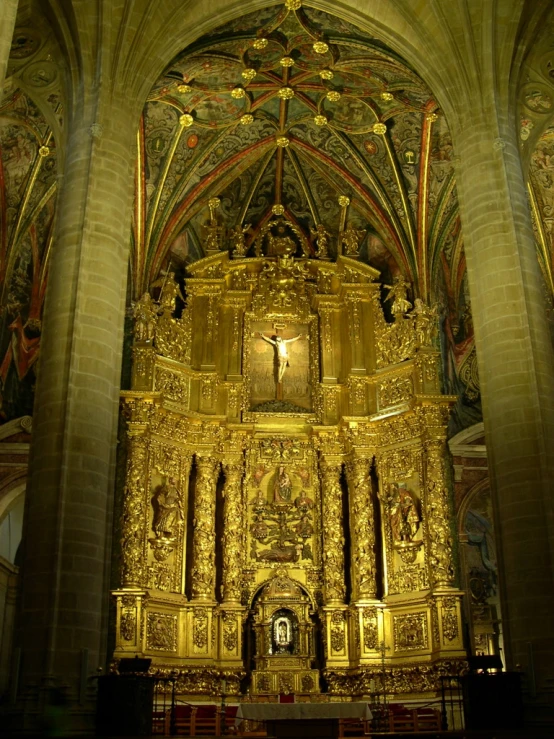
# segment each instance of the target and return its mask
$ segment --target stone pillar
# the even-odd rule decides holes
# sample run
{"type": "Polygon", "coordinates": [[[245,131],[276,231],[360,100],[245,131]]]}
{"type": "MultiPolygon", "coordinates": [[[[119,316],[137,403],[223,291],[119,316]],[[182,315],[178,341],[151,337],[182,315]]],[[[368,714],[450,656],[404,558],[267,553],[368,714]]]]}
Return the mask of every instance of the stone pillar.
{"type": "Polygon", "coordinates": [[[223,493],[224,497],[223,516],[223,549],[222,596],[224,603],[241,603],[241,578],[244,548],[242,540],[243,532],[243,506],[242,483],[244,468],[242,461],[224,463],[225,483],[223,493]]]}
{"type": "Polygon", "coordinates": [[[344,603],[345,596],[344,561],[344,540],[342,506],[342,492],[340,482],[342,463],[339,459],[322,458],[320,464],[322,488],[323,565],[324,575],[324,596],[326,605],[344,603]]]}
{"type": "Polygon", "coordinates": [[[0,103],[3,96],[1,92],[4,84],[6,73],[12,42],[17,12],[18,6],[18,0],[3,0],[0,6],[0,103]]]}
{"type": "Polygon", "coordinates": [[[352,597],[354,601],[370,599],[374,599],[376,595],[375,540],[375,529],[374,512],[371,497],[370,460],[356,457],[347,464],[347,474],[350,497],[350,523],[352,554],[351,570],[352,574],[352,597]]]}
{"type": "Polygon", "coordinates": [[[72,698],[88,675],[105,665],[114,478],[126,284],[133,189],[136,119],[125,102],[110,96],[111,109],[102,127],[97,121],[101,113],[100,103],[82,105],[70,120],[64,181],[60,192],[43,319],[39,376],[37,382],[23,538],[22,577],[16,643],[22,647],[21,686],[57,680],[69,685],[72,698]]]}
{"type": "Polygon", "coordinates": [[[503,119],[497,112],[495,97],[486,115],[472,109],[454,132],[454,146],[458,153],[457,180],[474,325],[491,484],[499,543],[499,566],[507,663],[510,669],[519,664],[529,673],[529,685],[545,696],[554,676],[554,500],[552,493],[554,474],[554,357],[547,325],[539,266],[536,253],[513,113],[503,119]]]}
{"type": "Polygon", "coordinates": [[[197,456],[197,473],[194,500],[193,541],[192,594],[193,600],[206,600],[213,601],[215,597],[215,516],[216,488],[219,470],[219,461],[210,456],[197,456]]]}

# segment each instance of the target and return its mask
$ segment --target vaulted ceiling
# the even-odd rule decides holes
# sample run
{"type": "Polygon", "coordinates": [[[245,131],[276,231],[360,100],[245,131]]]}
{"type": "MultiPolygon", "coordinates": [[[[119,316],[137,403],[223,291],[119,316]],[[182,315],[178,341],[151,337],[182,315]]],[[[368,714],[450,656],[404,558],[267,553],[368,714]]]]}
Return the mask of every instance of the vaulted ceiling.
{"type": "Polygon", "coordinates": [[[309,236],[311,227],[321,222],[335,236],[340,226],[339,195],[350,198],[348,219],[366,232],[361,257],[386,273],[402,272],[413,284],[416,292],[429,300],[434,276],[447,245],[454,290],[458,289],[464,269],[449,130],[436,102],[418,75],[384,44],[337,17],[291,1],[243,17],[215,30],[182,53],[156,82],[144,110],[139,137],[133,268],[136,295],[149,285],[169,258],[175,264],[201,257],[209,198],[220,198],[219,218],[224,225],[253,224],[248,237],[252,242],[277,205],[283,205],[285,215],[309,236]]]}

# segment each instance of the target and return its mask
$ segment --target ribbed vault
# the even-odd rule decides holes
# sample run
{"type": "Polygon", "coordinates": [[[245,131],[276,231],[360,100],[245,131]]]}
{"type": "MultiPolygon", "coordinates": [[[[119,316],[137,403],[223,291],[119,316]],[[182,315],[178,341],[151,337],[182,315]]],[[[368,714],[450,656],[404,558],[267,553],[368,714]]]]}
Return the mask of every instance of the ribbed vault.
{"type": "MultiPolygon", "coordinates": [[[[414,293],[429,299],[445,243],[449,242],[453,275],[460,275],[461,245],[450,133],[435,99],[416,72],[386,45],[341,18],[294,2],[254,12],[213,31],[178,56],[156,83],[146,104],[140,126],[133,256],[134,290],[136,296],[156,278],[162,265],[170,260],[175,265],[201,257],[209,199],[220,198],[219,217],[224,225],[252,224],[248,238],[252,243],[277,204],[308,235],[319,222],[336,235],[340,225],[339,195],[350,198],[348,220],[364,233],[362,258],[386,273],[401,273],[414,284],[414,293]]],[[[459,288],[459,277],[453,277],[453,289],[459,288]]]]}

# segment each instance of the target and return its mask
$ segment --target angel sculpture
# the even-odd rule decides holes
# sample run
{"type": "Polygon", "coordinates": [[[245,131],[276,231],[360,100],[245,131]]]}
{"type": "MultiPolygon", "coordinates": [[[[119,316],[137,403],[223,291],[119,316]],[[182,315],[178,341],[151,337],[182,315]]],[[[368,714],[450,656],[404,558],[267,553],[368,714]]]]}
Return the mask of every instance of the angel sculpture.
{"type": "Polygon", "coordinates": [[[341,233],[340,240],[341,246],[344,246],[344,254],[347,256],[355,257],[359,256],[359,245],[365,233],[364,229],[359,230],[354,228],[352,221],[347,226],[346,230],[341,233]]]}
{"type": "Polygon", "coordinates": [[[384,301],[391,301],[391,311],[395,320],[400,316],[408,312],[412,306],[410,302],[407,298],[408,290],[410,286],[399,274],[394,279],[393,285],[384,285],[389,291],[384,301]]]}
{"type": "Polygon", "coordinates": [[[134,328],[134,334],[136,341],[143,342],[150,342],[154,337],[156,322],[156,312],[153,301],[149,293],[145,292],[136,303],[134,306],[133,313],[135,321],[134,328]]]}
{"type": "Polygon", "coordinates": [[[427,346],[431,345],[437,329],[436,323],[437,311],[437,306],[431,307],[425,304],[421,298],[416,298],[414,302],[414,307],[410,315],[415,318],[415,326],[418,339],[420,345],[427,346]]]}
{"type": "Polygon", "coordinates": [[[321,224],[317,224],[316,229],[310,228],[311,235],[316,240],[318,249],[317,248],[316,256],[320,259],[328,259],[329,255],[328,250],[331,234],[325,229],[324,225],[320,223],[321,224]]]}
{"type": "Polygon", "coordinates": [[[230,238],[233,252],[235,256],[242,257],[246,255],[247,248],[246,250],[245,234],[250,230],[251,224],[247,224],[244,226],[237,224],[230,232],[230,238]]]}

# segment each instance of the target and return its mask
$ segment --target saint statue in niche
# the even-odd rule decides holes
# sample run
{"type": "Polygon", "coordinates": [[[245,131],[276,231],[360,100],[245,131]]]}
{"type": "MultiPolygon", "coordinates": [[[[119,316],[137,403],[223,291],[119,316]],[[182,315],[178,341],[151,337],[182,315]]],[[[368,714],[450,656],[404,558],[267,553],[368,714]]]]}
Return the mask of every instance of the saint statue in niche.
{"type": "Polygon", "coordinates": [[[275,347],[276,358],[277,362],[277,373],[278,383],[282,382],[286,368],[290,366],[289,357],[287,346],[289,344],[297,341],[303,337],[303,333],[297,336],[289,339],[284,339],[278,335],[273,338],[269,337],[262,333],[258,335],[265,341],[275,347]]]}
{"type": "Polygon", "coordinates": [[[387,498],[390,514],[391,527],[394,541],[398,543],[403,542],[412,542],[419,528],[420,522],[420,517],[417,505],[417,501],[414,494],[401,483],[391,483],[387,498]]]}
{"type": "Polygon", "coordinates": [[[274,483],[274,503],[281,504],[288,504],[291,502],[292,486],[292,480],[282,464],[279,468],[277,476],[274,483]]]}
{"type": "Polygon", "coordinates": [[[152,500],[152,504],[154,512],[152,527],[157,539],[164,539],[171,540],[176,538],[178,525],[184,518],[181,500],[181,496],[173,478],[169,478],[167,482],[158,488],[152,500]]]}
{"type": "Polygon", "coordinates": [[[411,310],[412,305],[407,298],[408,290],[410,286],[399,274],[394,278],[393,285],[384,285],[389,291],[385,298],[385,302],[391,300],[391,311],[395,320],[400,316],[411,310]]]}
{"type": "Polygon", "coordinates": [[[292,630],[290,621],[286,617],[282,617],[275,620],[274,627],[274,639],[278,653],[290,652],[292,644],[292,630]]]}

